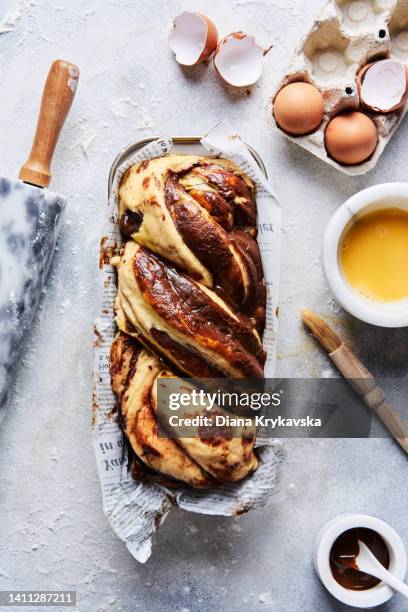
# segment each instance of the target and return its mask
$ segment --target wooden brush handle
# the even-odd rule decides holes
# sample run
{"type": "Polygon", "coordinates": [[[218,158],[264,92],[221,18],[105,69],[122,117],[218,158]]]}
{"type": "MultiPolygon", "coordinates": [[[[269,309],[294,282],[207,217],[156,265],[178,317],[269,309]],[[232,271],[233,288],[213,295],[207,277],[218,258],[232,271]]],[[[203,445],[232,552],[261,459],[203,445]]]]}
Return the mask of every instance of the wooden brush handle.
{"type": "Polygon", "coordinates": [[[392,434],[396,440],[408,455],[408,426],[400,418],[393,408],[385,401],[374,409],[377,415],[392,434]]]}
{"type": "Polygon", "coordinates": [[[28,160],[20,169],[19,178],[24,181],[40,187],[47,187],[51,179],[51,163],[54,151],[62,128],[71,106],[76,90],[79,74],[79,69],[73,64],[60,60],[55,60],[52,65],[48,74],[43,93],[36,131],[31,151],[28,160]]]}
{"type": "Polygon", "coordinates": [[[347,345],[342,344],[337,350],[330,354],[331,359],[356,392],[362,397],[367,406],[373,410],[395,438],[400,445],[408,455],[408,426],[398,415],[395,411],[385,400],[384,393],[377,385],[373,377],[370,373],[350,349],[347,345]]]}

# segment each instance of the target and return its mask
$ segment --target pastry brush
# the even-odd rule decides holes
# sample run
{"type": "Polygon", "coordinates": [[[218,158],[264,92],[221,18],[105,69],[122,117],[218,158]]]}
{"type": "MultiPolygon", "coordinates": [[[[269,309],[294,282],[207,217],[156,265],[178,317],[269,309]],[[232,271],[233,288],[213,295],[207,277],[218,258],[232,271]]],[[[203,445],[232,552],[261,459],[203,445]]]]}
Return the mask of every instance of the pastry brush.
{"type": "Polygon", "coordinates": [[[408,426],[398,415],[392,407],[386,402],[383,391],[379,388],[371,374],[352,351],[338,336],[323,319],[308,309],[304,309],[301,314],[304,323],[322,346],[328,353],[330,358],[355,391],[360,395],[365,403],[380,419],[408,455],[408,426]]]}

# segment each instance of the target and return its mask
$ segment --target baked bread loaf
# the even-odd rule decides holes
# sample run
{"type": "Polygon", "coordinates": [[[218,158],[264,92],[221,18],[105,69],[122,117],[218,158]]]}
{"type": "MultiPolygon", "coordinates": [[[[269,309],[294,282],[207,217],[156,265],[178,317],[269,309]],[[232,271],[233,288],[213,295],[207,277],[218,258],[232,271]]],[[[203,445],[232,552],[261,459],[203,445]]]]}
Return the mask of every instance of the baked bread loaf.
{"type": "Polygon", "coordinates": [[[119,192],[119,225],[127,240],[115,262],[118,272],[118,292],[115,306],[117,324],[121,333],[112,345],[111,360],[112,386],[119,400],[126,434],[137,457],[148,468],[195,487],[212,486],[218,482],[239,480],[257,468],[257,460],[253,449],[255,434],[242,431],[242,438],[229,437],[218,449],[197,437],[188,441],[160,439],[155,434],[155,383],[159,374],[168,376],[181,375],[198,378],[262,378],[265,358],[261,339],[264,327],[266,294],[260,255],[256,239],[256,209],[253,181],[231,161],[186,155],[172,155],[135,164],[122,177],[119,192]]]}
{"type": "Polygon", "coordinates": [[[237,312],[252,318],[259,331],[263,330],[265,319],[265,289],[260,255],[256,239],[256,210],[253,181],[231,161],[183,155],[172,155],[165,157],[144,161],[129,168],[122,180],[119,193],[119,224],[123,233],[161,258],[173,263],[177,269],[185,272],[190,278],[215,291],[237,312]]]}
{"type": "MultiPolygon", "coordinates": [[[[256,432],[254,428],[244,427],[238,431],[232,432],[224,438],[211,438],[197,428],[197,435],[190,438],[179,437],[175,440],[158,435],[158,426],[157,422],[158,406],[157,385],[159,380],[175,376],[168,370],[164,369],[163,364],[156,356],[126,334],[119,333],[112,345],[110,365],[113,389],[120,403],[123,428],[138,459],[148,468],[165,476],[185,483],[195,488],[203,488],[214,487],[217,482],[233,482],[241,479],[256,469],[258,462],[253,449],[256,432]]],[[[190,417],[195,415],[190,411],[190,417]]]]}

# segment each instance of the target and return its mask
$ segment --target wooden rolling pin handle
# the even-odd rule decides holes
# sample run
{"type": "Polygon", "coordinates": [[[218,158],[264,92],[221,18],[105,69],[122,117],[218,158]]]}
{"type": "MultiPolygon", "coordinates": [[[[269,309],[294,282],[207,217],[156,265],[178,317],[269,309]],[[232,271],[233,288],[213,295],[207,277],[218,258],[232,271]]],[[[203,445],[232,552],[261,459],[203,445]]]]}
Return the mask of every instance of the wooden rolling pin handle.
{"type": "Polygon", "coordinates": [[[19,178],[24,181],[40,187],[47,187],[51,179],[51,163],[54,151],[62,128],[71,106],[76,91],[79,74],[79,68],[71,63],[61,60],[55,60],[51,66],[44,88],[35,136],[29,158],[21,168],[19,178]]]}
{"type": "Polygon", "coordinates": [[[408,426],[398,415],[395,411],[385,400],[383,391],[377,386],[375,381],[371,374],[346,345],[342,344],[337,350],[330,354],[330,357],[338,369],[349,382],[353,388],[363,399],[367,406],[373,410],[399,443],[404,450],[408,453],[408,426]]]}

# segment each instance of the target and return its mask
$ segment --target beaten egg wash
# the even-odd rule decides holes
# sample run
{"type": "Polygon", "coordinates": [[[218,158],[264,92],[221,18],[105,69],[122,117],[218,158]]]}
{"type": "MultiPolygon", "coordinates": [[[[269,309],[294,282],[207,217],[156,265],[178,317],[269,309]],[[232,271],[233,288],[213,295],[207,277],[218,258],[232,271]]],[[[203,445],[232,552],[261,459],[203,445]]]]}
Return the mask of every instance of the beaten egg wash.
{"type": "Polygon", "coordinates": [[[344,233],[339,245],[339,258],[343,274],[347,281],[363,296],[384,302],[393,302],[408,297],[408,212],[397,208],[388,208],[369,213],[354,221],[344,233]]]}

